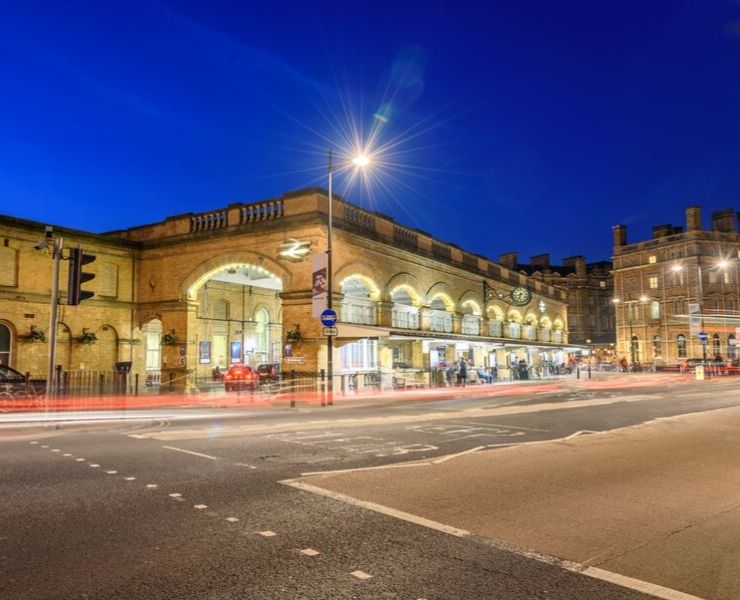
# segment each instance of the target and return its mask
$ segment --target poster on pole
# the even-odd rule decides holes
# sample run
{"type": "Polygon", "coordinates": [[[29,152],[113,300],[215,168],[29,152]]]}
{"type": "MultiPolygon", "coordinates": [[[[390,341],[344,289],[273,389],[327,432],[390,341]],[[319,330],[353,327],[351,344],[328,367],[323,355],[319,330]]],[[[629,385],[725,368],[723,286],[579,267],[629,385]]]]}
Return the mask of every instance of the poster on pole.
{"type": "Polygon", "coordinates": [[[690,335],[698,335],[700,328],[701,323],[700,310],[700,305],[697,303],[689,303],[688,307],[689,317],[689,325],[690,335]]]}
{"type": "Polygon", "coordinates": [[[327,307],[327,301],[328,293],[327,289],[328,283],[327,257],[326,253],[321,252],[313,255],[312,288],[312,316],[316,318],[321,316],[321,314],[327,307]]]}

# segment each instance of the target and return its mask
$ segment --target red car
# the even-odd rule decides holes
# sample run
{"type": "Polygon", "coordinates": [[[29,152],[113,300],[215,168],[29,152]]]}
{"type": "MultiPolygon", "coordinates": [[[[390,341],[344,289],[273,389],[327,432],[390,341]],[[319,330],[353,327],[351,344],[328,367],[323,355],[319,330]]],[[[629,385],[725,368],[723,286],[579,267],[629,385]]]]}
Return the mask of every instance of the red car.
{"type": "Polygon", "coordinates": [[[250,367],[246,365],[233,365],[223,376],[225,391],[244,390],[246,389],[251,390],[255,388],[259,380],[258,374],[250,367]]]}

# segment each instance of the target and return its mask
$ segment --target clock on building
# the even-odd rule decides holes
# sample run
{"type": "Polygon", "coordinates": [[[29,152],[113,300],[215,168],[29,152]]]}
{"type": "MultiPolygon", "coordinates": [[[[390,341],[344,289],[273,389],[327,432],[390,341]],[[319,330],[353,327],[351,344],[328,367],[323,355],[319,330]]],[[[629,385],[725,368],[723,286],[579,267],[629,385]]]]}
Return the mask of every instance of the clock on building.
{"type": "Polygon", "coordinates": [[[512,304],[519,306],[523,306],[527,304],[531,301],[532,297],[530,290],[525,287],[517,287],[512,290],[511,294],[511,298],[512,304]]]}

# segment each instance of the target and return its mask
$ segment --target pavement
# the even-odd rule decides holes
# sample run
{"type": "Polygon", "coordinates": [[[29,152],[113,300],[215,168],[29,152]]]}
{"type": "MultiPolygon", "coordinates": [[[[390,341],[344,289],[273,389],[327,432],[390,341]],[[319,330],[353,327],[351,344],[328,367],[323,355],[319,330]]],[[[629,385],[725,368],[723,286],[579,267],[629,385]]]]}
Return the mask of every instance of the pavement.
{"type": "Polygon", "coordinates": [[[542,441],[417,462],[414,467],[361,470],[314,475],[297,481],[340,498],[353,499],[392,517],[397,510],[422,524],[428,519],[434,528],[447,527],[453,536],[458,529],[537,554],[564,560],[664,588],[672,599],[691,596],[716,600],[740,599],[740,421],[740,407],[703,413],[665,418],[618,430],[599,433],[582,432],[559,441],[542,441]]]}

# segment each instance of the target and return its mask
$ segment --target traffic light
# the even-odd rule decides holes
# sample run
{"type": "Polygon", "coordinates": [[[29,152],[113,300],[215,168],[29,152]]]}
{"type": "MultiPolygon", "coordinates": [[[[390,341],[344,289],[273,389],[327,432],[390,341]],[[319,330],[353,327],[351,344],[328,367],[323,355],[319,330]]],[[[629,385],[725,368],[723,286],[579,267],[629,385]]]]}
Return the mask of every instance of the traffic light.
{"type": "Polygon", "coordinates": [[[83,266],[91,263],[96,260],[96,256],[83,253],[81,248],[74,248],[70,250],[69,261],[69,270],[67,294],[67,305],[75,306],[88,299],[94,296],[94,292],[81,289],[82,284],[90,281],[95,278],[95,274],[82,271],[83,266]]]}

